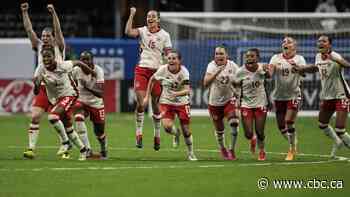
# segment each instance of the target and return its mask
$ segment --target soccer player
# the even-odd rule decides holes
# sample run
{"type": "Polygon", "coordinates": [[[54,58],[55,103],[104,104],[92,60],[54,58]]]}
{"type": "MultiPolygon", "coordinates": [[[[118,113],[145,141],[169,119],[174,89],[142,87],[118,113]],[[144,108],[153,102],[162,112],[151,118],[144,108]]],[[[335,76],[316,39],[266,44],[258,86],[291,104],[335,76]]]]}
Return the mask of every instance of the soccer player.
{"type": "Polygon", "coordinates": [[[278,127],[281,133],[288,141],[290,146],[285,160],[293,160],[296,153],[296,132],[294,124],[296,120],[301,101],[301,89],[300,89],[302,78],[303,78],[302,73],[297,72],[293,69],[293,65],[297,64],[302,66],[306,64],[304,57],[300,55],[296,54],[296,40],[291,37],[284,37],[282,44],[282,53],[276,54],[271,58],[270,62],[271,70],[275,76],[274,85],[274,89],[272,95],[274,102],[275,109],[276,113],[276,118],[278,127]]]}
{"type": "Polygon", "coordinates": [[[348,147],[350,147],[350,136],[346,131],[346,122],[349,110],[349,103],[350,93],[348,85],[343,76],[343,68],[350,68],[350,63],[343,58],[340,54],[332,50],[332,40],[329,36],[323,35],[319,37],[317,42],[319,53],[317,53],[315,60],[315,65],[309,65],[303,66],[295,65],[295,68],[300,71],[307,72],[319,72],[321,80],[320,104],[319,119],[319,128],[322,129],[327,136],[334,140],[334,142],[330,156],[335,157],[336,150],[344,144],[348,147]],[[330,120],[334,113],[336,113],[335,130],[329,125],[330,120]]]}
{"type": "MultiPolygon", "coordinates": [[[[53,30],[50,28],[44,28],[40,40],[34,31],[28,14],[29,4],[27,3],[22,3],[21,5],[22,15],[24,27],[27,33],[32,45],[32,49],[37,53],[37,62],[38,66],[33,77],[36,78],[38,74],[38,70],[43,67],[43,60],[42,56],[40,52],[43,46],[50,45],[54,45],[55,54],[55,58],[57,62],[62,62],[64,59],[64,53],[65,47],[64,38],[60,27],[60,23],[58,17],[52,4],[47,5],[48,10],[52,16],[53,20],[53,30]],[[54,32],[55,38],[53,35],[54,32]]],[[[35,158],[35,150],[38,139],[39,133],[39,126],[40,120],[44,112],[48,111],[49,103],[46,93],[44,83],[35,90],[36,95],[32,104],[31,119],[31,123],[28,131],[29,139],[29,144],[28,148],[24,153],[24,158],[35,158]]],[[[61,155],[66,151],[67,146],[62,145],[56,154],[61,155]]],[[[64,142],[60,138],[61,143],[64,142]]]]}
{"type": "Polygon", "coordinates": [[[259,153],[258,160],[262,161],[266,159],[265,146],[264,141],[265,137],[264,130],[267,113],[267,104],[268,104],[266,92],[264,84],[265,79],[270,77],[271,75],[268,65],[264,64],[258,63],[260,55],[259,49],[253,48],[247,51],[245,55],[245,65],[239,68],[236,74],[236,83],[241,89],[240,101],[241,107],[241,111],[243,127],[245,133],[245,137],[251,141],[251,149],[252,153],[255,153],[256,143],[256,138],[258,143],[259,153]],[[257,138],[254,134],[254,128],[255,126],[255,131],[257,138]]]}
{"type": "Polygon", "coordinates": [[[162,124],[166,132],[172,135],[176,135],[176,131],[174,129],[174,123],[175,115],[177,115],[180,121],[181,128],[183,133],[184,139],[188,149],[188,160],[192,161],[196,161],[197,159],[193,151],[193,141],[192,134],[189,127],[190,121],[190,111],[189,100],[190,88],[189,73],[185,66],[181,65],[181,55],[176,51],[174,50],[168,53],[168,64],[161,66],[153,76],[151,77],[143,103],[146,104],[148,101],[151,90],[156,81],[159,81],[162,87],[162,91],[159,102],[160,104],[161,118],[162,124]]]}
{"type": "Polygon", "coordinates": [[[226,160],[236,160],[235,151],[235,146],[237,138],[239,122],[238,114],[236,112],[237,107],[235,94],[237,93],[233,86],[234,78],[235,74],[238,70],[238,66],[232,61],[228,59],[228,54],[225,46],[220,45],[215,48],[214,60],[208,64],[206,73],[204,77],[203,83],[204,87],[209,87],[209,100],[208,109],[216,131],[215,132],[216,137],[221,153],[222,157],[226,160]],[[226,117],[229,124],[231,128],[231,149],[227,150],[225,146],[225,142],[224,133],[225,135],[224,117],[226,117]]]}
{"type": "MultiPolygon", "coordinates": [[[[140,37],[140,59],[138,64],[135,68],[134,77],[134,88],[136,95],[136,108],[135,112],[136,122],[136,147],[141,148],[143,147],[142,141],[143,131],[144,113],[145,105],[142,103],[146,94],[147,85],[151,76],[155,73],[162,63],[163,56],[166,55],[172,46],[169,33],[160,27],[160,13],[154,10],[150,10],[147,14],[147,25],[139,28],[133,28],[133,19],[136,12],[136,8],[132,7],[130,9],[130,15],[126,25],[125,32],[130,37],[140,37]]],[[[160,144],[160,115],[158,103],[161,90],[160,85],[157,81],[152,88],[152,106],[153,112],[154,134],[154,149],[158,151],[160,144]]]]}
{"type": "MultiPolygon", "coordinates": [[[[76,111],[75,116],[76,130],[85,146],[91,151],[91,146],[88,137],[87,128],[85,124],[85,118],[89,116],[93,124],[95,136],[100,144],[101,149],[100,153],[101,155],[101,159],[107,159],[107,137],[105,131],[105,114],[103,97],[104,89],[104,73],[103,69],[99,66],[93,63],[93,54],[88,51],[83,51],[80,55],[80,60],[90,67],[96,74],[96,77],[93,77],[91,73],[88,73],[84,70],[79,67],[75,67],[73,70],[73,78],[77,81],[78,85],[79,95],[78,99],[74,107],[76,111]]],[[[87,155],[92,157],[92,152],[87,155]]]]}
{"type": "Polygon", "coordinates": [[[44,67],[38,71],[38,76],[34,84],[37,88],[42,80],[44,82],[50,104],[51,104],[48,118],[53,127],[55,128],[68,150],[68,146],[66,142],[70,140],[79,148],[81,154],[80,155],[79,160],[85,160],[88,149],[84,145],[77,134],[74,130],[72,124],[72,107],[76,101],[79,93],[75,83],[71,75],[74,66],[78,66],[87,73],[95,77],[96,77],[96,72],[92,70],[89,66],[80,61],[69,61],[57,62],[55,59],[55,49],[49,46],[43,48],[41,51],[44,67]]]}

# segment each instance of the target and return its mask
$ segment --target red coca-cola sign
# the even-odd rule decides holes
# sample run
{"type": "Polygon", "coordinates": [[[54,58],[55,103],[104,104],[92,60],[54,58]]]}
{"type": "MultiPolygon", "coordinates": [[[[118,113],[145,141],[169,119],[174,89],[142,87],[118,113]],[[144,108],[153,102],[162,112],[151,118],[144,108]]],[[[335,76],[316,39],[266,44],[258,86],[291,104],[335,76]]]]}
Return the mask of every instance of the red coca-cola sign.
{"type": "Polygon", "coordinates": [[[26,112],[30,111],[33,98],[34,97],[33,92],[33,83],[29,80],[0,80],[0,112],[26,112]]]}

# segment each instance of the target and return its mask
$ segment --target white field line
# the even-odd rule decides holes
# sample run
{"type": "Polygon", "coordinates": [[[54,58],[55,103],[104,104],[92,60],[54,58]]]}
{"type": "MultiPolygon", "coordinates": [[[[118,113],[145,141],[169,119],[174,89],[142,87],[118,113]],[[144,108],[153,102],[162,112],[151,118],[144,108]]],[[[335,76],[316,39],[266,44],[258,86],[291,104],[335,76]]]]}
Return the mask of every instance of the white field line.
{"type": "MultiPolygon", "coordinates": [[[[0,168],[0,171],[30,171],[34,172],[47,171],[92,171],[118,171],[122,170],[153,169],[177,169],[200,168],[210,168],[214,169],[219,168],[229,168],[237,166],[242,167],[266,166],[279,165],[305,165],[322,164],[331,163],[339,161],[350,160],[346,157],[338,157],[335,159],[331,159],[323,161],[298,162],[272,162],[266,163],[262,162],[252,163],[242,163],[236,164],[234,163],[206,165],[192,165],[197,162],[189,162],[193,164],[183,165],[148,165],[142,166],[138,165],[134,166],[107,166],[101,167],[97,166],[87,167],[54,167],[32,168],[31,169],[25,168],[0,168]]],[[[328,155],[312,154],[300,153],[297,155],[308,157],[306,156],[325,158],[330,158],[330,156],[328,155]]],[[[111,150],[138,150],[135,148],[122,148],[110,147],[111,150]]],[[[196,151],[201,152],[218,152],[217,150],[207,149],[196,149],[196,151]]],[[[38,148],[47,149],[56,149],[56,146],[41,146],[38,148]]],[[[269,154],[285,155],[285,153],[273,152],[266,152],[269,154]]],[[[17,149],[25,147],[17,146],[8,146],[8,148],[17,149]]],[[[180,150],[168,149],[164,149],[167,151],[178,151],[180,150]]],[[[243,151],[240,153],[249,154],[251,153],[247,151],[243,151]]]]}

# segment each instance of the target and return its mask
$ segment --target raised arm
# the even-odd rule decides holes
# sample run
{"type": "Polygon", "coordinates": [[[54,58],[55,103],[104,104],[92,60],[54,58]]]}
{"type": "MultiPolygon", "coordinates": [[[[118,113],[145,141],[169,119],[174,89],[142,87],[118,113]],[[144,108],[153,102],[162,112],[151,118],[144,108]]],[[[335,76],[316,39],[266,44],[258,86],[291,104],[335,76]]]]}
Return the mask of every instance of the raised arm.
{"type": "Polygon", "coordinates": [[[26,32],[27,32],[28,38],[30,39],[32,46],[33,49],[36,50],[38,49],[39,39],[34,31],[32,27],[32,24],[30,20],[28,12],[29,6],[29,4],[27,3],[22,3],[21,6],[22,15],[24,27],[26,32]]]}
{"type": "Polygon", "coordinates": [[[131,7],[130,10],[130,14],[126,24],[125,30],[125,34],[131,37],[138,37],[139,35],[139,31],[131,26],[133,26],[133,19],[136,13],[136,9],[135,7],[131,7]]]}
{"type": "Polygon", "coordinates": [[[206,73],[203,80],[203,85],[205,88],[209,87],[212,82],[213,82],[217,75],[221,73],[225,68],[225,66],[219,66],[216,72],[214,73],[206,73]]]}
{"type": "Polygon", "coordinates": [[[60,24],[59,19],[56,12],[55,11],[53,4],[48,4],[47,8],[51,15],[52,15],[53,23],[53,29],[55,36],[55,40],[58,45],[58,46],[61,51],[63,51],[65,47],[65,43],[63,34],[61,29],[61,25],[60,24]]]}

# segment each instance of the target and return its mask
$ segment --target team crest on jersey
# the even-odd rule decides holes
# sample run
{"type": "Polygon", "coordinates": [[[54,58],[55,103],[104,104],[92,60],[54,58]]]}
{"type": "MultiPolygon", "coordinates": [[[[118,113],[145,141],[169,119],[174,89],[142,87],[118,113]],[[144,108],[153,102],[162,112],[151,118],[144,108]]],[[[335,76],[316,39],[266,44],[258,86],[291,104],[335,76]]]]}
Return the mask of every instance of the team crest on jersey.
{"type": "Polygon", "coordinates": [[[177,79],[177,81],[182,81],[182,76],[178,76],[177,79]]]}
{"type": "Polygon", "coordinates": [[[231,69],[228,71],[230,75],[232,73],[232,69],[231,69]]]}

